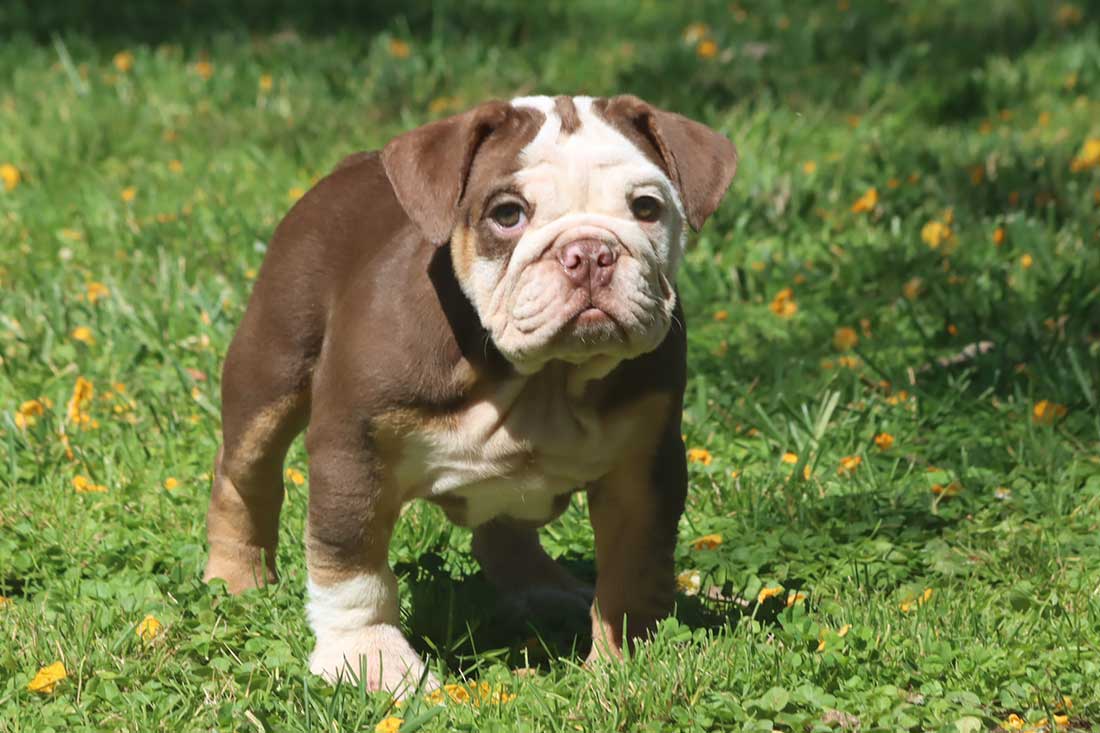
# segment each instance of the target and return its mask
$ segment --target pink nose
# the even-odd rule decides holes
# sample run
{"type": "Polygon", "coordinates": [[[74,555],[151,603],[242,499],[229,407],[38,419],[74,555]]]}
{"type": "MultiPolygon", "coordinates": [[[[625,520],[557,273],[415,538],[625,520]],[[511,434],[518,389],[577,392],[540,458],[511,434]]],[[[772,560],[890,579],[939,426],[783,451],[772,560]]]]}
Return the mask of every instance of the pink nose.
{"type": "Polygon", "coordinates": [[[569,243],[559,251],[558,258],[570,280],[577,286],[593,285],[606,286],[611,280],[617,256],[609,245],[597,240],[580,240],[569,243]]]}

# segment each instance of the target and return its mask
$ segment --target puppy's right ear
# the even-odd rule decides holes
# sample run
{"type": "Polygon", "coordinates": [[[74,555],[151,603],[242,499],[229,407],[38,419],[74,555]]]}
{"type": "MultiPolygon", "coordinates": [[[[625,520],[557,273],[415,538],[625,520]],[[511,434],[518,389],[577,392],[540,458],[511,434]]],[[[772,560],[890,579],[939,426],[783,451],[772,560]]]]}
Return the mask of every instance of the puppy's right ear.
{"type": "Polygon", "coordinates": [[[414,129],[391,140],[382,150],[381,157],[385,172],[401,205],[412,221],[417,224],[432,243],[441,245],[449,240],[458,222],[459,206],[473,162],[480,148],[493,133],[508,124],[516,109],[506,102],[490,101],[461,114],[414,129]]]}

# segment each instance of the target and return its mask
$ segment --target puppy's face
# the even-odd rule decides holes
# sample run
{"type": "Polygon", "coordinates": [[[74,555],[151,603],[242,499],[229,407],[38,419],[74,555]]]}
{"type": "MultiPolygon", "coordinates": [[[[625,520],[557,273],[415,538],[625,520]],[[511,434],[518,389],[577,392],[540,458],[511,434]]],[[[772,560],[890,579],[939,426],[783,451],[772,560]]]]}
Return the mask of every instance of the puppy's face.
{"type": "MultiPolygon", "coordinates": [[[[658,347],[669,329],[676,298],[674,283],[694,205],[713,209],[732,176],[737,154],[725,139],[703,126],[655,109],[635,98],[531,97],[514,100],[503,109],[493,107],[491,124],[473,122],[476,139],[453,214],[448,233],[456,275],[497,348],[522,373],[533,373],[554,358],[577,364],[596,363],[605,369],[658,347]],[[683,163],[698,158],[708,166],[711,188],[721,188],[704,196],[684,186],[683,163]],[[683,126],[699,139],[684,138],[683,126]],[[673,149],[687,146],[676,158],[673,149]]],[[[411,205],[394,185],[407,211],[411,205]]],[[[398,177],[387,163],[391,181],[398,177]]]]}

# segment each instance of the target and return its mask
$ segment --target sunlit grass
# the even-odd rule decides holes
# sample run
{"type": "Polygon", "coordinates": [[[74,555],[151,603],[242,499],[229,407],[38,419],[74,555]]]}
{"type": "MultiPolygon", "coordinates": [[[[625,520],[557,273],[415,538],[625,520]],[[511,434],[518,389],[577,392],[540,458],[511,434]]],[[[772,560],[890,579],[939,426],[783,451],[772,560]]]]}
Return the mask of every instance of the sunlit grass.
{"type": "MultiPolygon", "coordinates": [[[[0,48],[0,463],[0,730],[109,729],[373,730],[385,718],[402,718],[406,730],[818,730],[847,728],[967,731],[1100,726],[1100,20],[1084,3],[871,3],[543,4],[484,0],[435,12],[420,4],[362,19],[343,9],[299,7],[282,16],[125,4],[109,19],[57,3],[31,14],[0,9],[15,31],[0,48]],[[688,253],[679,283],[689,322],[691,378],[684,412],[692,485],[677,555],[681,592],[677,615],[628,665],[584,671],[584,620],[531,627],[501,610],[468,553],[470,536],[424,505],[403,515],[390,555],[402,583],[406,628],[456,693],[400,706],[350,685],[333,689],[305,672],[312,639],[304,618],[303,527],[309,462],[298,444],[289,456],[278,587],[234,598],[200,584],[206,495],[217,437],[219,367],[273,228],[292,202],[344,155],[486,98],[536,92],[634,93],[712,124],[737,142],[743,163],[731,194],[688,253]]],[[[584,498],[544,532],[547,547],[582,576],[595,573],[584,498]]]]}

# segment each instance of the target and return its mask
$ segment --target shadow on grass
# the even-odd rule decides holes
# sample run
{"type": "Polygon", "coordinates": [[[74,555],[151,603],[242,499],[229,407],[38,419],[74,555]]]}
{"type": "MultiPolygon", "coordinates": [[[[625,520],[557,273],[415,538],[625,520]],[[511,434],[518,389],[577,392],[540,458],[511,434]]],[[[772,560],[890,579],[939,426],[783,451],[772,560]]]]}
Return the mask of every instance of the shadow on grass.
{"type": "MultiPolygon", "coordinates": [[[[441,660],[455,673],[471,674],[487,661],[499,661],[513,668],[533,667],[546,670],[555,659],[582,663],[592,645],[588,612],[575,606],[538,609],[536,614],[519,615],[480,572],[455,577],[445,568],[443,556],[428,551],[415,562],[398,565],[394,570],[408,583],[412,612],[404,622],[418,651],[441,660]]],[[[849,552],[846,548],[873,538],[909,548],[938,536],[965,517],[963,509],[943,515],[930,515],[925,504],[914,503],[882,510],[890,501],[883,495],[862,494],[825,499],[812,508],[813,516],[802,522],[776,520],[763,534],[783,535],[788,544],[782,557],[778,553],[770,559],[777,565],[790,564],[792,554],[809,553],[799,549],[792,537],[825,538],[837,548],[837,558],[849,552]]],[[[728,581],[721,587],[704,587],[700,595],[677,594],[674,618],[692,628],[713,630],[735,627],[749,617],[765,625],[774,625],[785,606],[785,595],[760,601],[745,594],[744,587],[728,581]]],[[[855,568],[856,581],[869,592],[886,593],[903,584],[904,579],[876,576],[874,570],[855,568]]],[[[575,576],[591,584],[597,571],[591,555],[569,554],[558,561],[575,576]]],[[[813,584],[812,578],[786,577],[784,591],[808,590],[813,584]]],[[[752,543],[754,533],[746,530],[744,540],[752,543]]],[[[757,570],[761,575],[769,570],[767,563],[757,570]]]]}

